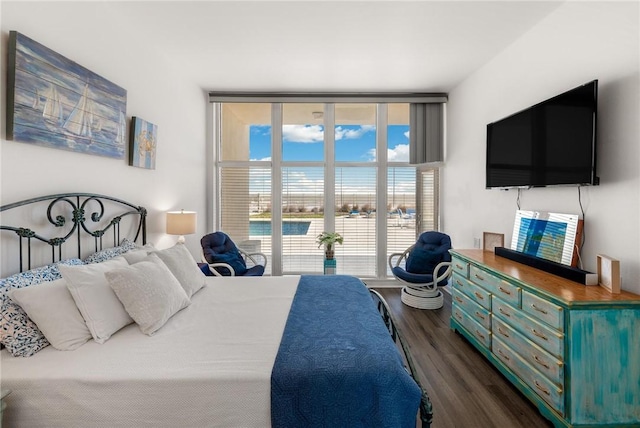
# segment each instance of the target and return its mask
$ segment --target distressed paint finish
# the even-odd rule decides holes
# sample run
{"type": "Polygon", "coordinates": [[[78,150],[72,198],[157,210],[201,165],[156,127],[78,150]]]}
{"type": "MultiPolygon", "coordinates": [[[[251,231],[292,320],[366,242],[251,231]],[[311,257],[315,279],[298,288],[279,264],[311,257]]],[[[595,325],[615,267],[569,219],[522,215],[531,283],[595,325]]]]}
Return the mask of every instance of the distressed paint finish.
{"type": "Polygon", "coordinates": [[[494,314],[492,322],[492,330],[493,336],[499,338],[512,349],[520,355],[533,367],[534,367],[543,374],[550,380],[558,385],[562,385],[564,381],[564,364],[562,360],[555,357],[540,347],[533,343],[527,338],[512,327],[498,318],[494,314]]]}
{"type": "Polygon", "coordinates": [[[477,250],[452,250],[454,270],[453,281],[454,296],[461,296],[462,302],[452,298],[451,328],[461,333],[501,372],[557,427],[640,427],[640,295],[624,291],[619,294],[611,294],[601,287],[585,286],[494,255],[493,252],[477,250]],[[476,303],[483,306],[492,318],[490,336],[482,340],[476,333],[483,330],[466,311],[476,303]],[[490,275],[521,289],[521,304],[506,304],[495,280],[483,281],[475,275],[486,278],[490,275]],[[541,368],[545,363],[550,369],[541,368]]]}
{"type": "Polygon", "coordinates": [[[571,319],[569,324],[571,339],[568,345],[568,360],[571,367],[571,388],[572,392],[571,419],[575,424],[616,423],[638,423],[640,416],[640,310],[628,309],[612,309],[608,310],[587,310],[571,312],[571,319]]]}

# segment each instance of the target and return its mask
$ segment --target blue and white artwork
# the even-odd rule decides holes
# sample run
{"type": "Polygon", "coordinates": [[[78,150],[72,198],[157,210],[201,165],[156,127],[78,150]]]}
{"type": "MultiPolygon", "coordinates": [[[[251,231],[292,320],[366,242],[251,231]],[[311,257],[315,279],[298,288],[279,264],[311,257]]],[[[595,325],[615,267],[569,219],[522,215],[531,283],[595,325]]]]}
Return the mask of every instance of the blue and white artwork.
{"type": "Polygon", "coordinates": [[[157,126],[140,118],[134,116],[132,119],[132,126],[130,148],[131,146],[130,159],[130,165],[147,169],[155,169],[156,152],[157,142],[157,126]]]}
{"type": "Polygon", "coordinates": [[[9,48],[7,100],[7,139],[43,146],[121,159],[125,156],[127,139],[126,130],[126,90],[18,32],[10,31],[9,48]]]}
{"type": "Polygon", "coordinates": [[[578,228],[579,216],[575,214],[552,213],[533,211],[517,210],[512,239],[511,249],[544,259],[571,266],[573,262],[574,249],[578,228]]]}

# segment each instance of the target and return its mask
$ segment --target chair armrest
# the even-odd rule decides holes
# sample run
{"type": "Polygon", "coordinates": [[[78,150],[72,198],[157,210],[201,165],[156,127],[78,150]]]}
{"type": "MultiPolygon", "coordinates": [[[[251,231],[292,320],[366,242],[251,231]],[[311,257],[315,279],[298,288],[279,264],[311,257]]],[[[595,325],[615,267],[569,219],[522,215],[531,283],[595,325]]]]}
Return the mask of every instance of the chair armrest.
{"type": "Polygon", "coordinates": [[[210,271],[216,276],[222,277],[223,275],[218,272],[215,268],[218,267],[222,267],[227,268],[230,272],[230,276],[236,276],[234,270],[232,266],[226,263],[218,262],[220,263],[207,263],[210,268],[210,271]]]}
{"type": "Polygon", "coordinates": [[[442,280],[449,277],[451,275],[452,271],[452,262],[440,262],[435,268],[433,274],[434,279],[435,277],[434,283],[437,284],[442,280]],[[443,274],[437,277],[436,276],[438,272],[441,268],[447,266],[447,268],[443,274]]]}
{"type": "Polygon", "coordinates": [[[401,253],[393,253],[389,256],[388,260],[390,268],[392,269],[399,266],[403,259],[407,259],[406,258],[410,252],[415,246],[415,244],[413,244],[403,252],[401,253]],[[399,257],[396,262],[394,267],[392,264],[392,259],[395,257],[399,257]]]}
{"type": "Polygon", "coordinates": [[[389,255],[388,262],[390,269],[392,269],[400,264],[402,257],[401,257],[403,253],[393,253],[389,255]],[[395,266],[393,266],[393,259],[397,257],[399,257],[397,261],[396,262],[395,266]]]}
{"type": "Polygon", "coordinates": [[[210,268],[210,271],[216,276],[225,276],[221,274],[214,268],[217,267],[222,267],[227,268],[230,272],[230,276],[235,276],[235,270],[229,264],[220,262],[218,263],[209,263],[204,254],[204,249],[201,248],[201,256],[202,262],[208,264],[210,268]]]}
{"type": "Polygon", "coordinates": [[[259,252],[253,253],[249,253],[239,248],[238,249],[243,256],[244,257],[250,260],[255,265],[263,265],[266,270],[267,264],[267,256],[263,253],[259,252]],[[259,257],[263,259],[263,263],[259,263],[259,261],[253,256],[259,257]]]}

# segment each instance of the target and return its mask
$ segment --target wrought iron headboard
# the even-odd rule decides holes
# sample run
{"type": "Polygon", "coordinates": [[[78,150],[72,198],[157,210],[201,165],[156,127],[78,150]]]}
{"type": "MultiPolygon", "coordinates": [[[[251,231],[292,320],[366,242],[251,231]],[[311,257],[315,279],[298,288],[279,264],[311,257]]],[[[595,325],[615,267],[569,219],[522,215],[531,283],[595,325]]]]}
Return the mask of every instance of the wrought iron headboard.
{"type": "Polygon", "coordinates": [[[12,226],[1,224],[0,230],[13,231],[19,238],[19,257],[20,271],[24,271],[24,255],[26,251],[27,269],[31,269],[31,258],[32,240],[37,240],[51,246],[52,262],[62,260],[62,246],[73,237],[77,237],[77,257],[82,259],[82,251],[83,235],[93,237],[96,252],[103,248],[103,237],[111,230],[113,237],[113,245],[119,245],[121,241],[120,234],[120,221],[127,216],[138,216],[134,223],[135,235],[131,240],[136,241],[140,238],[142,245],[146,244],[146,220],[147,212],[145,208],[113,197],[103,195],[87,193],[66,193],[38,197],[9,204],[0,207],[0,213],[21,207],[42,202],[51,201],[47,207],[46,218],[49,224],[57,228],[72,224],[63,236],[46,237],[28,227],[12,226]],[[110,219],[105,218],[105,204],[107,200],[114,210],[119,212],[110,219]],[[88,220],[86,216],[94,205],[97,211],[91,212],[88,220]],[[55,211],[63,211],[60,215],[51,214],[55,211]]]}

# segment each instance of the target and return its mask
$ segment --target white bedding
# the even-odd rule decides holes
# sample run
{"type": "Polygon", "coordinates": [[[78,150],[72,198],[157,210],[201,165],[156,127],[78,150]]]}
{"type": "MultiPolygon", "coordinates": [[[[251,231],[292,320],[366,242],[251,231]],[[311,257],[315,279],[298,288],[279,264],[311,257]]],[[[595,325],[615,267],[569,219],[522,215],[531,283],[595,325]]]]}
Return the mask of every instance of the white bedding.
{"type": "Polygon", "coordinates": [[[222,278],[209,277],[206,286],[192,297],[192,304],[174,316],[152,337],[144,335],[134,323],[114,334],[104,345],[91,341],[73,351],[57,351],[51,345],[30,358],[13,357],[3,349],[1,362],[2,388],[11,389],[3,421],[7,427],[48,427],[270,427],[270,383],[271,371],[300,276],[283,277],[222,278]]]}

